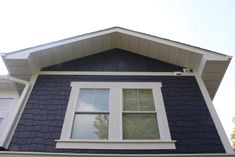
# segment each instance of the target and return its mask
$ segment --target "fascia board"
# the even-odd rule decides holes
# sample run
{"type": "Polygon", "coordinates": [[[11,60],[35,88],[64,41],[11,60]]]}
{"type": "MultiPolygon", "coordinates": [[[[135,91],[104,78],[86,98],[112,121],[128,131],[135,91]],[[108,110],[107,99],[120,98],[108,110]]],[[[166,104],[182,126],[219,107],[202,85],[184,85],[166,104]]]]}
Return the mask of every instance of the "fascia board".
{"type": "Polygon", "coordinates": [[[28,48],[22,50],[16,51],[6,54],[6,59],[13,59],[28,58],[29,55],[34,52],[40,51],[51,48],[58,46],[59,46],[75,42],[82,40],[107,34],[112,33],[117,31],[117,28],[110,28],[108,29],[99,31],[90,33],[77,36],[61,40],[53,42],[46,44],[41,45],[29,48],[28,48]]]}

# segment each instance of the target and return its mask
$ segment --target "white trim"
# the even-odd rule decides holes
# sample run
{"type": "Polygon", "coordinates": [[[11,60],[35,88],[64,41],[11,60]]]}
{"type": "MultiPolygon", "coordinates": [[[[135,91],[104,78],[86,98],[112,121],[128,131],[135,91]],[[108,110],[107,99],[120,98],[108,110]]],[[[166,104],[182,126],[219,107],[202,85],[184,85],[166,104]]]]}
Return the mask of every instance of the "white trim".
{"type": "Polygon", "coordinates": [[[159,82],[98,82],[71,82],[71,87],[72,87],[70,96],[61,133],[60,139],[56,142],[56,148],[66,148],[95,149],[99,148],[114,149],[175,149],[175,141],[171,140],[170,132],[168,123],[161,91],[162,84],[159,82]],[[75,110],[76,104],[77,99],[80,88],[110,88],[110,104],[111,106],[109,110],[109,136],[108,140],[86,140],[84,143],[84,140],[75,140],[70,138],[70,134],[72,129],[75,110]],[[160,135],[160,140],[123,140],[122,135],[122,100],[120,99],[122,96],[122,88],[143,89],[152,89],[154,97],[154,101],[156,106],[156,111],[153,112],[156,113],[157,111],[157,118],[160,135]],[[96,144],[99,143],[99,145],[96,144]]]}
{"type": "Polygon", "coordinates": [[[108,140],[104,141],[93,141],[67,140],[69,141],[63,140],[57,140],[56,148],[73,149],[78,149],[76,148],[83,149],[126,149],[169,149],[176,149],[175,144],[173,144],[177,141],[169,141],[153,140],[149,140],[133,141],[135,140],[129,141],[124,140],[122,141],[112,141],[108,140]]]}
{"type": "MultiPolygon", "coordinates": [[[[17,104],[18,104],[17,108],[15,108],[14,112],[14,116],[12,118],[12,123],[8,132],[5,140],[4,145],[3,147],[8,148],[9,145],[14,133],[21,116],[24,110],[24,108],[27,102],[33,87],[35,82],[38,75],[36,74],[32,76],[29,82],[25,81],[25,83],[27,83],[19,99],[17,104]]],[[[20,79],[14,79],[17,81],[20,79]]],[[[24,82],[23,80],[22,83],[24,82]]]]}
{"type": "Polygon", "coordinates": [[[18,82],[17,83],[25,85],[29,83],[28,82],[24,80],[12,77],[13,76],[5,75],[0,75],[0,79],[10,80],[14,82],[18,82]]]}
{"type": "Polygon", "coordinates": [[[5,151],[0,151],[0,157],[235,157],[235,155],[234,154],[230,154],[230,155],[222,153],[215,154],[209,153],[211,154],[89,154],[79,153],[81,154],[75,153],[54,153],[36,152],[23,152],[5,151]]]}
{"type": "Polygon", "coordinates": [[[10,137],[13,132],[13,128],[16,127],[16,123],[15,122],[18,114],[22,107],[22,103],[23,104],[25,100],[25,96],[27,95],[29,87],[30,87],[29,83],[26,81],[16,78],[6,75],[4,76],[0,76],[1,79],[10,80],[17,83],[25,85],[24,89],[21,95],[14,106],[13,108],[12,106],[10,113],[10,117],[6,120],[8,120],[8,123],[6,124],[0,140],[0,146],[4,147],[8,147],[8,144],[10,140],[10,137]]]}
{"type": "Polygon", "coordinates": [[[28,58],[31,53],[35,52],[40,51],[58,46],[59,46],[72,43],[86,39],[87,39],[116,32],[137,37],[144,39],[171,46],[186,50],[197,53],[205,55],[207,55],[213,59],[213,58],[217,57],[226,59],[228,56],[221,54],[208,50],[193,46],[178,42],[167,39],[162,38],[139,32],[119,27],[112,27],[114,28],[109,28],[107,29],[94,32],[65,39],[58,41],[52,42],[48,44],[41,45],[25,49],[13,52],[10,53],[4,56],[4,57],[8,59],[23,58],[28,58]]]}
{"type": "Polygon", "coordinates": [[[222,125],[218,116],[215,109],[209,94],[203,81],[200,76],[195,76],[205,101],[207,105],[207,106],[212,118],[217,130],[224,147],[228,155],[229,154],[233,154],[234,152],[234,150],[233,150],[231,145],[227,137],[222,125]]]}
{"type": "MultiPolygon", "coordinates": [[[[41,71],[40,70],[39,75],[107,75],[118,76],[116,75],[125,76],[178,76],[180,75],[176,75],[176,72],[111,72],[93,71],[86,72],[82,71],[41,71]]],[[[190,72],[177,72],[182,74],[180,76],[194,76],[194,73],[190,72]]]]}

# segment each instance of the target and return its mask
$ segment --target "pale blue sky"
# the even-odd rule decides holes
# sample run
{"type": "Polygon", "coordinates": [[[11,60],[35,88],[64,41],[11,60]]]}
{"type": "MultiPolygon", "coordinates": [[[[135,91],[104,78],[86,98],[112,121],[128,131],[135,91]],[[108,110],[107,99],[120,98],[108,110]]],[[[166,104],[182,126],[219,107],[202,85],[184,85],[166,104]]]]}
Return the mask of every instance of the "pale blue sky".
{"type": "MultiPolygon", "coordinates": [[[[34,0],[22,1],[2,0],[0,2],[0,53],[5,53],[24,48],[30,47],[49,42],[107,28],[115,26],[118,26],[162,37],[196,46],[233,56],[235,56],[235,0],[141,0],[101,0],[97,1],[93,0],[64,0],[34,0]]],[[[235,62],[233,59],[223,80],[214,100],[215,107],[221,119],[223,125],[229,138],[233,128],[232,117],[235,116],[235,105],[233,100],[235,87],[235,62]]],[[[0,74],[5,74],[3,66],[0,62],[0,74]]]]}

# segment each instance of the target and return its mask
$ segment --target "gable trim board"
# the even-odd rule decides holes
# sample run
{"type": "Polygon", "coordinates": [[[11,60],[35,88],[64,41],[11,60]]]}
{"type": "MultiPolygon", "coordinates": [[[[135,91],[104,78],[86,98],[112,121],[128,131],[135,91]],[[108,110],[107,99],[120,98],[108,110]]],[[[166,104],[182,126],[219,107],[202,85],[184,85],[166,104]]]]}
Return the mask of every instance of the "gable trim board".
{"type": "Polygon", "coordinates": [[[228,56],[211,51],[192,46],[169,40],[126,29],[118,27],[114,27],[108,29],[95,32],[46,44],[22,50],[2,55],[2,57],[7,67],[10,74],[20,78],[29,79],[31,75],[39,71],[41,68],[71,60],[72,59],[79,58],[115,48],[119,48],[149,57],[191,69],[199,74],[203,79],[211,97],[213,98],[217,90],[225,72],[232,57],[228,56]],[[212,64],[221,65],[220,68],[214,68],[210,66],[212,64]],[[214,84],[209,84],[210,80],[214,82],[214,84]],[[212,77],[211,73],[215,74],[212,77]]]}

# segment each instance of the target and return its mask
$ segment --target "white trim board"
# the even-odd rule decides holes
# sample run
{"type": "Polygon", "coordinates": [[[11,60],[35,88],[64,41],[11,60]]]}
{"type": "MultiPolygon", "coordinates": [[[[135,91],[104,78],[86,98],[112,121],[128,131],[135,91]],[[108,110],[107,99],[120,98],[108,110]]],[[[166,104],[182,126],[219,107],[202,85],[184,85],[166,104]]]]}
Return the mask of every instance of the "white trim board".
{"type": "Polygon", "coordinates": [[[15,100],[15,102],[14,107],[11,107],[10,111],[9,109],[10,115],[9,113],[9,118],[7,118],[8,123],[4,125],[4,131],[0,134],[2,134],[0,140],[0,146],[4,147],[4,148],[8,146],[7,143],[8,143],[10,138],[9,137],[11,133],[12,135],[12,128],[16,127],[16,123],[15,122],[18,115],[20,109],[21,109],[23,102],[24,104],[25,96],[27,95],[29,87],[30,86],[28,82],[23,80],[19,79],[9,76],[5,75],[7,76],[0,76],[1,79],[8,80],[12,80],[10,81],[16,82],[25,86],[23,91],[19,97],[17,95],[17,100],[15,100]]]}
{"type": "Polygon", "coordinates": [[[4,147],[7,148],[8,148],[8,147],[10,143],[14,133],[19,121],[21,116],[23,112],[27,102],[32,90],[35,83],[38,75],[33,75],[30,80],[25,87],[21,95],[22,99],[23,100],[18,100],[20,101],[19,104],[20,104],[18,108],[19,109],[16,109],[13,123],[11,127],[11,131],[9,131],[6,139],[5,140],[4,147]]]}
{"type": "Polygon", "coordinates": [[[211,99],[209,94],[203,81],[199,76],[196,76],[196,81],[197,79],[198,84],[203,96],[206,103],[209,111],[210,113],[216,128],[218,132],[220,138],[222,142],[226,152],[228,153],[226,154],[233,154],[234,152],[234,151],[228,139],[221,123],[211,99]]]}
{"type": "Polygon", "coordinates": [[[103,75],[120,76],[194,76],[194,73],[188,72],[104,72],[90,71],[86,72],[82,71],[41,71],[37,74],[42,75],[103,75]]]}

